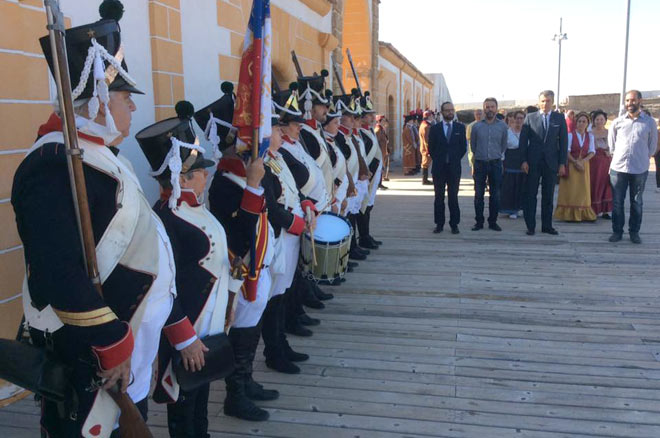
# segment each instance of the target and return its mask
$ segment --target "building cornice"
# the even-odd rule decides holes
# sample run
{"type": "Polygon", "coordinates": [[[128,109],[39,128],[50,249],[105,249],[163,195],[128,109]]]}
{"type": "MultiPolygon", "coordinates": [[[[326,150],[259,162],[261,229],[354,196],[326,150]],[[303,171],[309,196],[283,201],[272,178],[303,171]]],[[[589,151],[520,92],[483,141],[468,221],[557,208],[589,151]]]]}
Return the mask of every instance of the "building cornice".
{"type": "Polygon", "coordinates": [[[422,83],[427,86],[432,88],[434,84],[433,80],[432,80],[423,73],[390,43],[379,41],[379,54],[384,58],[399,68],[415,80],[422,83]]]}
{"type": "Polygon", "coordinates": [[[332,7],[331,1],[327,0],[299,0],[304,4],[322,17],[329,13],[332,7]]]}

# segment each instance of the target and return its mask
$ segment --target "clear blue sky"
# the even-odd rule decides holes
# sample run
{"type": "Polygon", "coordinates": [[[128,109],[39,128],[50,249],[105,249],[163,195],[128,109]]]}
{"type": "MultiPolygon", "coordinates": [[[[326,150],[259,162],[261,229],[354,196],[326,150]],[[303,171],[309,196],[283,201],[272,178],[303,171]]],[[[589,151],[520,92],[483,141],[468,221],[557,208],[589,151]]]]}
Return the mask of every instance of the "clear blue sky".
{"type": "MultiPolygon", "coordinates": [[[[618,92],[622,88],[626,0],[380,0],[380,40],[391,43],[424,72],[443,72],[455,103],[478,101],[491,95],[500,99],[535,98],[539,90],[549,88],[556,91],[558,49],[552,38],[559,29],[559,18],[563,16],[564,32],[568,34],[568,40],[562,43],[561,95],[618,92]]],[[[660,91],[660,0],[632,0],[627,87],[660,91]]]]}

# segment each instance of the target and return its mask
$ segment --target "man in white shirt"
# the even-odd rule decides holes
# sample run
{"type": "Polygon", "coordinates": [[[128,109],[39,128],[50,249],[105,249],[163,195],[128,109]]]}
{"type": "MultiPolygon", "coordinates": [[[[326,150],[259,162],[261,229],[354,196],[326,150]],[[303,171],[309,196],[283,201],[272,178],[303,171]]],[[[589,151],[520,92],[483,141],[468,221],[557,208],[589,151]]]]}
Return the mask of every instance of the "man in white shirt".
{"type": "Polygon", "coordinates": [[[624,204],[626,192],[630,186],[630,208],[629,229],[630,239],[633,243],[640,244],[641,240],[639,233],[641,225],[643,202],[642,198],[648,173],[650,159],[656,151],[658,142],[657,124],[653,118],[641,112],[642,98],[641,92],[632,89],[626,94],[625,101],[627,113],[615,119],[609,131],[608,145],[613,158],[610,167],[610,179],[613,189],[613,205],[612,222],[613,232],[609,239],[610,243],[621,241],[625,221],[624,204]]]}

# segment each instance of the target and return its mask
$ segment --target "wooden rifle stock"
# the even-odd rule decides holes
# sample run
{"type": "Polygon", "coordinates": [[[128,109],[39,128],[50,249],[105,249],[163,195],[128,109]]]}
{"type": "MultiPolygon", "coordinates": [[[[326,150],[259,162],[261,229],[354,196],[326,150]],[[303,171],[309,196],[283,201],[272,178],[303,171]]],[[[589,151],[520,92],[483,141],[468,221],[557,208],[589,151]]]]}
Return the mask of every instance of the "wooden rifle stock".
{"type": "Polygon", "coordinates": [[[302,77],[304,76],[295,52],[295,50],[292,50],[291,53],[293,63],[297,73],[298,77],[302,77]]]}
{"type": "MultiPolygon", "coordinates": [[[[63,133],[66,151],[66,157],[71,187],[73,195],[75,212],[82,244],[83,254],[85,258],[87,273],[98,293],[103,297],[96,256],[96,247],[93,234],[84,174],[82,150],[78,147],[78,140],[65,41],[65,29],[64,18],[57,0],[44,0],[45,9],[47,14],[49,36],[53,61],[53,70],[57,89],[60,113],[63,123],[63,133]]],[[[118,390],[107,391],[120,409],[120,433],[122,438],[149,438],[153,437],[137,408],[128,395],[118,390]]]]}
{"type": "Polygon", "coordinates": [[[350,50],[348,47],[346,50],[347,55],[356,84],[356,88],[357,88],[360,95],[361,96],[363,95],[360,84],[358,75],[353,62],[350,50]]]}
{"type": "Polygon", "coordinates": [[[119,420],[119,430],[121,438],[154,438],[147,426],[140,412],[129,396],[118,389],[118,386],[107,391],[119,408],[121,412],[119,420]]]}

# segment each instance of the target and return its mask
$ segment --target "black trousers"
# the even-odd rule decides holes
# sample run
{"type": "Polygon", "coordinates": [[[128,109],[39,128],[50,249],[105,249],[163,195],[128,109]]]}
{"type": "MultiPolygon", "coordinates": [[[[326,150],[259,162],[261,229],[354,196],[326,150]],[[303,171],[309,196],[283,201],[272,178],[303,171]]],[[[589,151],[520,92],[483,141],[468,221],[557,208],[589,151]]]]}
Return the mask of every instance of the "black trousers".
{"type": "Polygon", "coordinates": [[[435,162],[434,165],[434,171],[432,175],[435,195],[434,204],[434,220],[437,227],[442,228],[446,222],[445,209],[445,189],[447,194],[450,217],[449,224],[451,228],[459,225],[460,221],[460,211],[458,199],[458,195],[461,177],[461,168],[452,170],[448,162],[443,164],[435,162]]]}
{"type": "Polygon", "coordinates": [[[557,171],[549,166],[543,159],[540,162],[529,166],[529,172],[527,176],[526,197],[523,208],[526,225],[529,230],[535,230],[536,226],[536,220],[537,198],[539,185],[541,185],[541,191],[542,195],[541,206],[542,230],[547,230],[552,228],[552,218],[554,197],[554,193],[557,180],[557,171]]]}
{"type": "Polygon", "coordinates": [[[208,404],[210,384],[207,383],[193,391],[188,392],[180,391],[179,397],[175,404],[167,404],[168,422],[169,433],[171,438],[206,438],[208,435],[208,404]]]}
{"type": "Polygon", "coordinates": [[[656,183],[656,187],[660,189],[660,151],[658,151],[654,156],[655,163],[656,169],[655,175],[656,183]]]}

